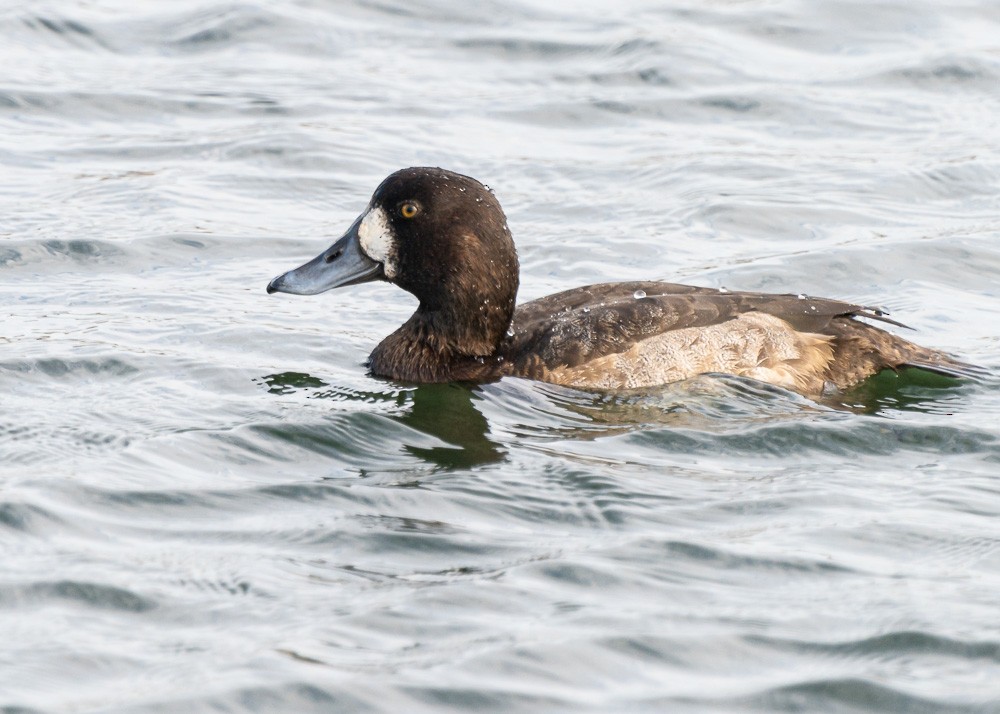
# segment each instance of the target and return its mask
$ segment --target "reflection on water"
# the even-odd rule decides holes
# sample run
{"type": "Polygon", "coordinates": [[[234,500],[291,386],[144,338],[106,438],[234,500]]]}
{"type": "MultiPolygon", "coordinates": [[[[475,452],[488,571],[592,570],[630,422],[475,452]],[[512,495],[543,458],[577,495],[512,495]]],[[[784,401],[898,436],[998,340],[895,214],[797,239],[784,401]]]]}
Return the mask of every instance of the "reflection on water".
{"type": "Polygon", "coordinates": [[[911,368],[896,372],[887,370],[858,385],[845,394],[833,396],[831,402],[863,413],[885,415],[891,412],[901,411],[950,414],[955,406],[961,405],[974,386],[976,379],[957,379],[919,369],[911,368]]]}
{"type": "Polygon", "coordinates": [[[489,425],[485,416],[475,407],[475,390],[465,385],[453,384],[436,385],[422,385],[409,392],[412,402],[402,413],[392,417],[401,423],[445,441],[449,446],[424,448],[412,446],[406,447],[409,452],[442,468],[469,468],[502,461],[506,452],[489,438],[489,425]]]}
{"type": "Polygon", "coordinates": [[[275,374],[271,374],[261,378],[261,382],[268,388],[268,392],[272,394],[286,394],[305,389],[315,389],[327,386],[326,382],[309,374],[289,371],[275,374]]]}
{"type": "MultiPolygon", "coordinates": [[[[269,375],[261,380],[271,394],[286,395],[299,391],[311,399],[391,406],[386,418],[408,429],[400,443],[393,445],[433,469],[466,469],[506,461],[508,449],[503,446],[506,436],[563,443],[597,442],[634,433],[659,432],[661,449],[698,452],[716,447],[718,437],[727,437],[732,451],[774,450],[770,441],[797,439],[789,425],[825,422],[835,426],[812,445],[825,450],[844,451],[843,435],[867,426],[844,421],[849,414],[899,417],[907,412],[947,415],[962,404],[974,384],[921,370],[910,369],[897,372],[886,371],[846,393],[833,393],[818,402],[773,385],[726,375],[706,375],[661,387],[608,394],[512,379],[489,385],[445,384],[414,385],[398,390],[389,382],[377,380],[389,388],[384,392],[331,388],[321,379],[302,373],[291,372],[269,375]],[[502,407],[491,423],[482,405],[502,407]],[[554,416],[539,422],[539,413],[554,416]],[[442,444],[427,445],[427,437],[442,444]]],[[[311,438],[298,427],[280,427],[275,433],[279,438],[299,441],[311,438]]],[[[336,441],[324,436],[324,449],[332,459],[342,456],[336,441]]],[[[862,440],[854,445],[864,449],[862,440]]]]}
{"type": "Polygon", "coordinates": [[[400,424],[445,442],[446,446],[427,446],[404,445],[405,450],[431,464],[443,468],[466,468],[502,461],[504,452],[488,436],[490,428],[485,417],[475,406],[475,387],[470,385],[450,384],[416,385],[407,389],[385,393],[329,389],[326,381],[305,373],[284,372],[265,376],[261,380],[271,394],[286,395],[303,390],[310,398],[369,403],[378,402],[395,404],[398,408],[391,411],[390,418],[400,424]]]}

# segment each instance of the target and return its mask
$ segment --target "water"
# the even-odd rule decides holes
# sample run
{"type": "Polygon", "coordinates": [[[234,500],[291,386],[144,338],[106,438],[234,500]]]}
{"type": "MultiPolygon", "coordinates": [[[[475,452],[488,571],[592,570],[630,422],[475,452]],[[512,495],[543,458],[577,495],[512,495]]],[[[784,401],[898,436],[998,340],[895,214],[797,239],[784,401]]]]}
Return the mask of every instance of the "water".
{"type": "Polygon", "coordinates": [[[412,298],[388,286],[361,286],[311,298],[265,295],[266,281],[320,251],[351,223],[382,176],[402,166],[431,163],[471,174],[493,186],[507,210],[522,260],[522,300],[589,282],[647,278],[835,297],[881,306],[916,329],[913,338],[997,370],[1000,315],[1000,13],[995,2],[584,2],[570,10],[545,2],[173,2],[136,5],[118,0],[6,3],[0,13],[0,547],[0,703],[3,712],[656,711],[990,712],[1000,710],[1000,479],[1000,380],[948,386],[929,378],[885,376],[850,395],[820,403],[743,380],[708,377],[632,395],[595,395],[514,379],[480,387],[399,385],[368,377],[361,364],[374,344],[410,314],[412,298]]]}

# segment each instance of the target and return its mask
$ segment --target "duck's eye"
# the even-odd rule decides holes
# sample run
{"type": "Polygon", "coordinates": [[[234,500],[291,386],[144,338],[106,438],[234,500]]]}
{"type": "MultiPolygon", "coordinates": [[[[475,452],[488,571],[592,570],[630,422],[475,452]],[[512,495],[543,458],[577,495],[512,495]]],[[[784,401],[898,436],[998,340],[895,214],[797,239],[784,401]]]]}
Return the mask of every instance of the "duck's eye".
{"type": "Polygon", "coordinates": [[[411,219],[419,213],[420,209],[419,205],[413,202],[405,202],[399,207],[399,212],[402,217],[406,219],[411,219]]]}

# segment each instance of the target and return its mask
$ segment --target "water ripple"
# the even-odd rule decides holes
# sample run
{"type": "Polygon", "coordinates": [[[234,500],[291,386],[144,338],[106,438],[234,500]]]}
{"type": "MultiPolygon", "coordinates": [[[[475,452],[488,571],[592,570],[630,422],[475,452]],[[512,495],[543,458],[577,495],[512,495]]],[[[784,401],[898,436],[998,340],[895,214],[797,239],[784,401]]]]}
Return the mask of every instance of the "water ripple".
{"type": "Polygon", "coordinates": [[[107,585],[89,582],[67,581],[56,581],[17,586],[0,586],[0,607],[8,609],[20,609],[44,607],[47,603],[64,601],[81,605],[91,608],[116,610],[133,613],[143,613],[156,607],[156,603],[129,590],[107,585]]]}

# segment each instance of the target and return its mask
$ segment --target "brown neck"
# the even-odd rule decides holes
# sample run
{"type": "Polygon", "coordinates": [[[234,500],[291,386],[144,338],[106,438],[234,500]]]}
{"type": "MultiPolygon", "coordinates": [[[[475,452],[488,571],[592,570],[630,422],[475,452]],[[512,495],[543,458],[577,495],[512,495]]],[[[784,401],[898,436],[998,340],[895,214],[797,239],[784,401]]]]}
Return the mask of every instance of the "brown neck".
{"type": "Polygon", "coordinates": [[[501,304],[485,297],[477,305],[460,309],[430,311],[421,306],[406,323],[382,341],[370,355],[369,366],[373,374],[406,381],[437,382],[462,379],[471,362],[488,358],[493,355],[508,329],[513,313],[514,301],[513,297],[501,304]]]}
{"type": "Polygon", "coordinates": [[[425,340],[456,357],[484,357],[493,354],[510,326],[514,311],[515,295],[499,296],[495,294],[482,294],[464,301],[454,301],[436,310],[427,309],[423,303],[407,323],[419,328],[425,340]]]}

